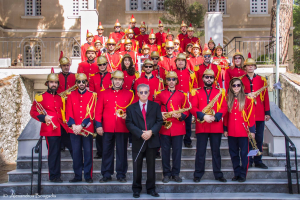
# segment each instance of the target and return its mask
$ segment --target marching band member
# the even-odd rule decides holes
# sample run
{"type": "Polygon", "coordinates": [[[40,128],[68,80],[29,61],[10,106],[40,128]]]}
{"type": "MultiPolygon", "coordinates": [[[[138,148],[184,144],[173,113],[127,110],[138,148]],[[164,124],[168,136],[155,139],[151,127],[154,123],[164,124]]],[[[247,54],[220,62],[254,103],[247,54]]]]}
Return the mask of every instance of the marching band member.
{"type": "Polygon", "coordinates": [[[232,78],[237,77],[242,78],[246,73],[243,68],[244,58],[242,54],[241,54],[238,49],[233,56],[232,58],[232,62],[233,66],[229,67],[226,71],[225,82],[225,87],[227,91],[229,87],[229,83],[232,78]]]}
{"type": "Polygon", "coordinates": [[[139,77],[139,73],[135,68],[132,58],[129,54],[125,54],[122,58],[121,65],[121,67],[122,68],[118,69],[124,73],[124,79],[123,88],[127,89],[128,90],[132,90],[135,82],[139,77]]]}
{"type": "Polygon", "coordinates": [[[213,70],[215,75],[214,74],[215,79],[214,77],[215,83],[214,81],[214,86],[221,87],[222,85],[221,72],[221,68],[211,62],[211,54],[212,56],[211,50],[208,49],[207,44],[205,44],[203,54],[204,61],[202,65],[198,66],[194,66],[194,71],[195,71],[198,83],[198,87],[202,87],[201,88],[204,86],[203,77],[203,73],[204,73],[206,69],[211,69],[213,70]]]}
{"type": "Polygon", "coordinates": [[[93,173],[93,143],[94,123],[93,121],[95,117],[95,106],[97,98],[97,94],[87,90],[86,88],[88,83],[87,76],[83,73],[79,73],[76,77],[76,81],[78,89],[70,93],[67,98],[67,106],[66,117],[68,124],[68,126],[72,128],[74,134],[70,135],[73,151],[73,168],[75,175],[73,179],[69,181],[70,183],[81,182],[82,180],[82,170],[84,170],[84,178],[87,183],[92,183],[93,181],[92,177],[93,173]],[[83,148],[84,156],[82,150],[83,148]]]}
{"type": "Polygon", "coordinates": [[[121,52],[120,53],[121,57],[125,55],[126,54],[130,55],[133,61],[134,66],[135,64],[135,68],[138,72],[138,62],[137,57],[138,53],[134,51],[132,51],[132,40],[126,38],[124,43],[125,51],[121,52]]]}
{"type": "Polygon", "coordinates": [[[148,59],[147,58],[144,62],[143,66],[143,70],[145,73],[145,75],[136,80],[134,84],[134,90],[136,95],[135,102],[138,101],[137,90],[137,86],[141,84],[145,84],[149,85],[150,88],[149,93],[150,91],[149,99],[147,99],[153,101],[154,96],[155,92],[160,90],[164,89],[163,79],[160,78],[153,75],[152,70],[153,72],[153,62],[148,59]]]}
{"type": "Polygon", "coordinates": [[[97,28],[98,35],[95,35],[94,38],[93,42],[97,41],[98,40],[100,41],[103,46],[105,46],[105,37],[103,36],[104,28],[101,23],[100,21],[99,24],[97,28]]]}
{"type": "Polygon", "coordinates": [[[140,57],[146,59],[144,58],[149,59],[150,57],[150,46],[149,48],[148,44],[143,44],[141,54],[139,54],[140,57]]]}
{"type": "Polygon", "coordinates": [[[185,49],[185,52],[184,53],[186,54],[187,58],[191,58],[193,55],[192,51],[193,45],[194,44],[191,43],[187,44],[187,45],[185,49]]]}
{"type": "Polygon", "coordinates": [[[176,57],[179,53],[183,53],[180,47],[180,40],[176,38],[177,39],[174,39],[173,43],[174,41],[174,50],[173,55],[176,57]]]}
{"type": "Polygon", "coordinates": [[[93,39],[94,41],[94,37],[92,33],[87,30],[86,38],[87,42],[88,43],[83,44],[81,47],[81,61],[86,61],[88,59],[86,53],[87,49],[91,46],[94,46],[93,39]]]}
{"type": "Polygon", "coordinates": [[[215,55],[215,45],[216,47],[214,40],[213,42],[212,37],[210,37],[210,40],[208,42],[208,47],[212,53],[212,55],[215,55]]]}
{"type": "MultiPolygon", "coordinates": [[[[164,81],[165,77],[165,72],[164,68],[163,68],[158,65],[160,59],[159,52],[155,51],[154,50],[151,54],[151,60],[153,63],[153,69],[152,74],[157,77],[162,78],[164,81]]],[[[141,74],[144,75],[144,72],[141,74]]]]}
{"type": "Polygon", "coordinates": [[[190,104],[187,97],[188,94],[176,89],[175,86],[179,83],[177,74],[173,71],[169,71],[166,76],[166,82],[168,86],[168,89],[157,91],[155,96],[155,102],[161,106],[161,110],[162,114],[165,124],[160,131],[161,147],[162,154],[163,178],[162,182],[167,183],[170,181],[171,177],[176,182],[182,182],[182,178],[179,177],[181,162],[182,143],[183,137],[186,134],[185,129],[185,120],[189,114],[188,107],[189,109],[190,104]],[[177,111],[180,109],[186,109],[186,111],[179,113],[173,113],[169,118],[164,115],[169,112],[177,111]],[[170,153],[172,147],[172,168],[170,162],[170,153]]]}
{"type": "Polygon", "coordinates": [[[156,43],[158,47],[158,51],[161,56],[162,56],[161,52],[164,47],[165,49],[166,37],[166,33],[164,31],[164,26],[160,20],[159,19],[159,24],[158,26],[159,32],[158,32],[155,34],[156,38],[156,43]]]}
{"type": "Polygon", "coordinates": [[[76,80],[75,75],[75,74],[70,72],[71,60],[67,57],[63,56],[63,53],[62,50],[60,55],[59,62],[59,66],[61,69],[63,71],[58,74],[59,80],[59,85],[57,91],[58,94],[66,90],[75,85],[76,80]]]}
{"type": "Polygon", "coordinates": [[[188,61],[187,64],[187,68],[192,70],[193,72],[194,70],[194,66],[198,65],[198,66],[203,64],[204,61],[202,56],[199,54],[201,54],[200,47],[198,43],[195,43],[192,48],[192,53],[191,57],[188,57],[187,60],[188,61]]]}
{"type": "Polygon", "coordinates": [[[224,133],[223,128],[223,123],[222,118],[227,112],[227,104],[225,98],[225,90],[217,87],[213,86],[215,77],[214,71],[210,69],[206,69],[203,74],[202,78],[204,83],[204,87],[192,92],[192,106],[191,113],[195,116],[196,120],[196,135],[197,139],[195,168],[194,177],[194,182],[199,182],[204,174],[205,170],[205,162],[207,143],[209,137],[212,156],[213,172],[216,180],[223,182],[228,181],[223,177],[223,173],[221,171],[221,158],[220,149],[222,134],[224,133]]]}
{"type": "Polygon", "coordinates": [[[96,55],[96,51],[97,51],[94,46],[90,46],[86,51],[86,57],[88,58],[87,60],[80,63],[79,63],[77,71],[77,73],[83,73],[87,76],[87,80],[91,79],[90,78],[90,75],[99,72],[99,69],[96,62],[95,61],[96,55]]]}
{"type": "Polygon", "coordinates": [[[141,51],[143,44],[147,44],[148,42],[149,36],[150,35],[146,34],[146,27],[145,22],[142,22],[141,26],[140,27],[140,34],[135,37],[135,38],[139,43],[139,48],[141,51]]]}
{"type": "Polygon", "coordinates": [[[102,48],[102,44],[100,40],[96,40],[94,43],[94,47],[96,48],[96,57],[97,59],[100,55],[101,57],[102,52],[103,51],[101,51],[103,47],[102,48]]]}
{"type": "Polygon", "coordinates": [[[222,81],[224,84],[224,86],[222,85],[223,88],[225,88],[226,78],[226,73],[229,67],[228,68],[228,63],[227,58],[223,56],[223,48],[220,44],[220,42],[217,47],[216,46],[215,51],[212,63],[219,65],[221,68],[221,77],[222,81]]]}
{"type": "MultiPolygon", "coordinates": [[[[187,62],[185,54],[181,53],[179,53],[175,61],[176,65],[176,69],[173,71],[177,73],[178,79],[178,83],[176,86],[176,90],[179,90],[184,92],[187,93],[191,92],[193,88],[197,88],[197,80],[194,72],[187,68],[187,62]]],[[[185,119],[186,129],[186,134],[184,138],[184,143],[185,147],[192,148],[191,133],[192,116],[191,114],[185,119]]]]}
{"type": "Polygon", "coordinates": [[[155,45],[156,37],[154,33],[153,34],[153,29],[151,29],[151,33],[149,35],[149,43],[148,45],[150,49],[150,53],[152,53],[154,51],[158,51],[158,47],[156,43],[155,45]]]}
{"type": "MultiPolygon", "coordinates": [[[[179,39],[180,43],[183,43],[183,41],[187,36],[188,38],[187,30],[187,26],[184,22],[183,20],[180,27],[180,29],[182,33],[181,33],[176,37],[179,39]]],[[[182,50],[184,50],[183,48],[182,50]]]]}
{"type": "Polygon", "coordinates": [[[59,78],[56,73],[55,75],[52,67],[51,73],[47,76],[47,80],[45,84],[48,87],[47,91],[41,94],[36,94],[35,99],[32,105],[30,112],[31,117],[38,121],[42,122],[40,132],[40,136],[45,136],[46,141],[48,150],[48,170],[49,178],[50,182],[54,182],[59,183],[63,182],[61,178],[61,170],[60,172],[61,164],[61,144],[62,142],[69,150],[72,158],[73,155],[72,148],[69,135],[67,132],[72,132],[64,122],[64,117],[65,115],[63,102],[61,97],[57,94],[57,90],[59,85],[59,78]]]}
{"type": "Polygon", "coordinates": [[[104,54],[108,62],[108,72],[112,72],[118,70],[122,58],[120,54],[119,56],[119,53],[115,53],[116,43],[114,39],[113,38],[109,38],[107,42],[107,44],[108,52],[104,54]]]}
{"type": "MultiPolygon", "coordinates": [[[[244,68],[247,74],[241,79],[245,87],[245,93],[249,95],[250,97],[254,98],[255,106],[255,111],[256,131],[255,138],[259,152],[263,152],[262,146],[263,146],[264,131],[265,121],[268,121],[270,118],[270,106],[267,86],[268,88],[267,79],[254,73],[254,70],[257,69],[255,59],[251,58],[251,54],[249,53],[247,58],[244,63],[244,68]]],[[[268,168],[262,161],[262,155],[258,156],[254,156],[254,160],[251,156],[249,166],[252,167],[253,162],[257,168],[267,169],[268,168]]],[[[251,144],[249,149],[252,150],[251,144]]]]}
{"type": "Polygon", "coordinates": [[[121,40],[123,38],[124,38],[125,33],[121,31],[121,25],[118,20],[117,18],[115,25],[114,23],[114,26],[115,32],[110,33],[109,38],[113,38],[116,43],[120,42],[118,41],[121,40]]]}
{"type": "Polygon", "coordinates": [[[133,29],[134,35],[139,35],[140,33],[140,29],[137,27],[135,27],[136,23],[136,18],[135,20],[133,13],[130,20],[130,24],[132,31],[133,29]]]}
{"type": "Polygon", "coordinates": [[[224,124],[224,136],[227,137],[228,136],[229,151],[231,158],[233,166],[234,172],[234,176],[231,181],[245,182],[248,169],[248,162],[249,160],[247,155],[249,151],[248,130],[250,131],[252,138],[255,138],[255,120],[253,104],[253,99],[245,95],[244,90],[244,86],[242,82],[239,78],[234,78],[230,81],[227,98],[228,112],[225,117],[224,124]],[[242,165],[239,165],[241,161],[242,165]]]}
{"type": "Polygon", "coordinates": [[[165,46],[166,50],[166,53],[167,55],[161,57],[161,61],[157,64],[166,70],[167,71],[171,71],[176,68],[175,59],[177,58],[173,55],[174,49],[174,45],[173,41],[167,41],[165,46]]]}
{"type": "MultiPolygon", "coordinates": [[[[194,32],[194,28],[193,28],[191,23],[187,30],[187,34],[188,36],[187,38],[186,36],[181,44],[181,49],[186,49],[186,46],[190,43],[194,45],[197,41],[199,45],[200,43],[200,39],[196,37],[193,36],[194,32]]],[[[200,52],[202,52],[202,49],[200,45],[200,52]]],[[[201,53],[200,55],[202,55],[201,53]]]]}
{"type": "MultiPolygon", "coordinates": [[[[130,50],[137,52],[138,52],[139,48],[139,42],[133,38],[136,38],[134,37],[134,33],[132,29],[128,29],[127,34],[127,38],[131,40],[132,44],[132,49],[130,50]]],[[[136,29],[138,29],[137,27],[136,29]]]]}
{"type": "Polygon", "coordinates": [[[101,173],[103,177],[100,180],[101,183],[111,181],[112,179],[111,177],[114,173],[114,147],[116,142],[116,170],[117,174],[116,177],[119,182],[127,182],[126,175],[128,167],[127,156],[127,150],[128,134],[129,132],[125,124],[126,113],[125,110],[132,102],[134,98],[133,91],[122,88],[124,81],[124,75],[122,71],[117,70],[113,72],[111,77],[112,81],[112,88],[109,88],[101,92],[100,96],[98,99],[96,109],[96,116],[95,120],[96,126],[96,130],[99,135],[103,136],[103,149],[102,160],[101,173]]]}

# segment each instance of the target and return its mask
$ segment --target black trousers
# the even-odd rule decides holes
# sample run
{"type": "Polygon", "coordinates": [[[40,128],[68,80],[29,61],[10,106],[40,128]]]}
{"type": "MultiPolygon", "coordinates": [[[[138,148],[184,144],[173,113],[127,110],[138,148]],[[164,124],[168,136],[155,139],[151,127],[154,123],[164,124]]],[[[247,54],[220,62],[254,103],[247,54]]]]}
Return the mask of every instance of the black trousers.
{"type": "Polygon", "coordinates": [[[102,156],[103,148],[103,136],[100,136],[98,133],[95,140],[97,151],[97,155],[101,157],[102,156]]]}
{"type": "Polygon", "coordinates": [[[93,136],[91,135],[87,136],[87,137],[79,135],[71,134],[70,136],[72,144],[73,150],[73,169],[75,174],[74,178],[78,180],[82,180],[82,169],[84,169],[84,178],[85,180],[92,179],[93,167],[93,136]],[[82,150],[83,148],[83,152],[82,154],[82,150]]]}
{"type": "Polygon", "coordinates": [[[248,163],[249,159],[247,155],[249,151],[249,144],[248,137],[230,137],[229,135],[228,139],[229,151],[231,157],[232,165],[233,163],[234,174],[237,178],[237,176],[246,178],[248,169],[248,163]],[[242,165],[239,164],[242,163],[242,165]]]}
{"type": "Polygon", "coordinates": [[[186,135],[184,137],[184,144],[190,144],[192,143],[191,138],[192,128],[191,130],[192,120],[192,114],[191,114],[185,119],[186,127],[186,135]]]}
{"type": "MultiPolygon", "coordinates": [[[[263,148],[262,150],[263,145],[264,131],[265,121],[256,121],[256,126],[255,141],[256,139],[257,146],[260,152],[263,152],[263,148]]],[[[254,164],[252,163],[258,164],[262,163],[262,155],[258,156],[254,156],[254,160],[253,157],[250,157],[250,165],[254,164]]],[[[250,150],[252,150],[252,147],[250,143],[249,146],[250,150]]]]}
{"type": "Polygon", "coordinates": [[[195,168],[194,177],[198,178],[202,178],[204,174],[205,170],[205,165],[206,151],[208,138],[210,139],[210,143],[212,155],[213,172],[216,179],[219,178],[223,177],[223,173],[221,171],[221,162],[220,147],[221,143],[222,133],[198,133],[197,135],[196,133],[197,141],[197,150],[196,155],[195,168]]]}
{"type": "Polygon", "coordinates": [[[127,153],[127,149],[128,133],[111,133],[105,132],[103,135],[103,150],[102,159],[101,174],[105,177],[112,177],[110,176],[114,174],[114,152],[115,142],[116,144],[116,170],[117,174],[116,177],[119,178],[126,178],[127,168],[128,170],[127,153]]]}
{"type": "MultiPolygon", "coordinates": [[[[138,152],[132,152],[133,166],[133,181],[132,188],[133,192],[139,192],[139,194],[142,190],[142,186],[141,182],[142,178],[142,173],[143,159],[144,155],[146,156],[147,170],[147,177],[146,186],[147,192],[151,192],[151,191],[155,190],[155,182],[156,178],[155,171],[155,160],[157,149],[158,148],[148,148],[147,146],[146,150],[140,153],[136,161],[137,162],[134,162],[138,154],[138,152]]],[[[147,143],[144,144],[147,145],[147,143]]]]}
{"type": "Polygon", "coordinates": [[[181,164],[182,143],[183,135],[177,136],[170,136],[160,134],[161,143],[162,159],[163,172],[163,176],[179,176],[181,164]],[[170,164],[170,159],[171,149],[172,147],[172,168],[170,164]]]}
{"type": "Polygon", "coordinates": [[[61,126],[61,136],[49,136],[45,137],[48,150],[48,164],[49,176],[49,180],[53,180],[55,178],[60,178],[61,174],[60,170],[61,166],[61,143],[63,143],[65,147],[67,147],[68,148],[72,158],[72,147],[70,139],[70,134],[66,133],[65,129],[61,126]]]}

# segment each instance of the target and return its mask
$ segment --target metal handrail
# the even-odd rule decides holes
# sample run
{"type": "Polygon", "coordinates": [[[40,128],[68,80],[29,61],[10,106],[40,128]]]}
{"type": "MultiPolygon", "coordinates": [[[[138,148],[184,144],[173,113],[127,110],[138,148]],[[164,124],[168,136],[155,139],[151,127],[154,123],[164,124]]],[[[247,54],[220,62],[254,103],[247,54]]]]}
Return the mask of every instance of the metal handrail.
{"type": "Polygon", "coordinates": [[[31,166],[31,196],[33,193],[33,175],[36,174],[38,175],[38,183],[37,188],[38,192],[37,192],[39,196],[41,193],[41,179],[42,161],[42,142],[43,136],[40,136],[40,137],[37,143],[32,149],[31,166]],[[34,153],[38,153],[38,167],[37,171],[34,171],[33,168],[33,155],[34,153]]]}
{"type": "Polygon", "coordinates": [[[284,136],[285,138],[286,156],[286,167],[288,182],[289,193],[292,194],[293,194],[292,181],[292,173],[296,173],[297,185],[298,194],[300,194],[299,185],[298,169],[297,156],[297,149],[295,145],[289,137],[282,129],[275,120],[272,116],[270,116],[272,121],[281,132],[284,136]],[[295,170],[292,170],[291,165],[290,151],[294,151],[295,153],[295,170]]]}

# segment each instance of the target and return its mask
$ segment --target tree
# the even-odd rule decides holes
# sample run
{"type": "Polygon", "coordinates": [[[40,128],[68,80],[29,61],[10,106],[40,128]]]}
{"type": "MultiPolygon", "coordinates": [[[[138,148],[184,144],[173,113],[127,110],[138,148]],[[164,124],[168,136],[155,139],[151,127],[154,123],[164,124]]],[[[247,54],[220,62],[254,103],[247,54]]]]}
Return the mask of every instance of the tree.
{"type": "Polygon", "coordinates": [[[175,27],[181,24],[183,20],[188,26],[191,23],[194,27],[198,28],[203,27],[203,23],[204,15],[205,12],[202,5],[198,2],[191,3],[191,4],[187,3],[187,0],[165,0],[164,3],[164,7],[165,11],[160,19],[165,24],[167,24],[167,28],[170,28],[171,30],[175,30],[175,27]]]}

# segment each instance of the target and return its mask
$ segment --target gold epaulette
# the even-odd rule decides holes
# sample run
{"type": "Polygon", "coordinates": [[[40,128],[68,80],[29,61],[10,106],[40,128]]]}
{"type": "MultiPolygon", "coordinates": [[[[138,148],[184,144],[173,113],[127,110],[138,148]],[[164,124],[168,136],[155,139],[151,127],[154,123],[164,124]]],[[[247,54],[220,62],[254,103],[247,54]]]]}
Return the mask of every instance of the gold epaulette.
{"type": "Polygon", "coordinates": [[[140,76],[139,72],[137,70],[135,73],[136,78],[137,80],[140,76]]]}
{"type": "Polygon", "coordinates": [[[160,56],[160,61],[163,61],[164,56],[160,56]]]}
{"type": "Polygon", "coordinates": [[[194,70],[195,72],[199,70],[199,65],[195,65],[194,68],[194,70]]]}
{"type": "Polygon", "coordinates": [[[201,87],[199,88],[192,88],[191,91],[191,95],[194,96],[196,95],[196,91],[197,93],[199,89],[201,89],[201,87]]]}
{"type": "Polygon", "coordinates": [[[95,76],[95,74],[90,74],[90,77],[95,76]]]}
{"type": "Polygon", "coordinates": [[[160,79],[158,80],[163,83],[164,81],[162,78],[158,77],[156,77],[160,79]]]}
{"type": "Polygon", "coordinates": [[[41,92],[43,93],[36,93],[35,98],[36,101],[39,102],[43,101],[43,96],[42,95],[46,92],[41,92]]]}

